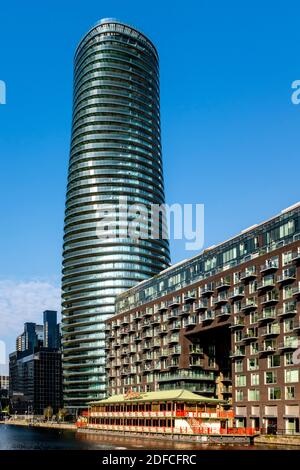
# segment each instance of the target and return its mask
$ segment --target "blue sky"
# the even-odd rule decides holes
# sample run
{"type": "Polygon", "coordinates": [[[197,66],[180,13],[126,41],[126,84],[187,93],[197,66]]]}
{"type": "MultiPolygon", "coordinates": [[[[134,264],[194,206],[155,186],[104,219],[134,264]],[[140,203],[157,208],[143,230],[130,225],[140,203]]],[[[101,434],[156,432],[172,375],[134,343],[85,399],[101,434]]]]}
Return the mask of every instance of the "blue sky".
{"type": "MultiPolygon", "coordinates": [[[[116,17],[141,29],[154,41],[160,53],[162,134],[166,194],[167,202],[205,203],[205,246],[222,241],[244,228],[267,218],[299,200],[299,141],[300,107],[291,104],[291,82],[300,78],[299,46],[300,42],[299,14],[300,6],[295,0],[286,4],[282,2],[196,1],[78,1],[18,2],[13,0],[1,6],[0,55],[0,78],[7,84],[7,104],[0,107],[1,198],[0,265],[0,314],[2,318],[2,337],[7,338],[9,346],[17,328],[29,317],[38,318],[42,307],[54,308],[58,305],[64,204],[70,135],[72,92],[72,63],[75,47],[82,36],[101,17],[116,17]],[[10,320],[14,315],[15,319],[11,326],[10,320]]],[[[171,242],[172,262],[194,255],[185,251],[183,242],[171,242]]]]}

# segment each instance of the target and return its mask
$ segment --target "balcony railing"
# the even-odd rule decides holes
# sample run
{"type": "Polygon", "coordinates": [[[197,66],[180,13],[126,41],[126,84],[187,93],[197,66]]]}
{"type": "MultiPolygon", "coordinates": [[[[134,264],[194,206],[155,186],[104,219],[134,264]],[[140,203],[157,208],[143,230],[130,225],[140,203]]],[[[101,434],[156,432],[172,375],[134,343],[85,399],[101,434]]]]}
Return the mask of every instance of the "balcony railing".
{"type": "Polygon", "coordinates": [[[159,382],[165,382],[183,380],[196,380],[209,381],[213,381],[215,380],[215,376],[214,372],[206,371],[194,371],[187,369],[179,369],[177,372],[173,373],[166,373],[162,372],[159,377],[159,382]]]}
{"type": "Polygon", "coordinates": [[[245,356],[245,350],[243,349],[236,349],[235,351],[231,351],[229,355],[230,358],[240,358],[245,356]]]}
{"type": "Polygon", "coordinates": [[[178,313],[180,315],[187,315],[192,312],[192,306],[191,304],[187,304],[182,306],[178,313]]]}
{"type": "Polygon", "coordinates": [[[214,284],[208,284],[204,286],[203,286],[200,291],[201,295],[204,296],[210,295],[213,294],[214,290],[214,284]]]}
{"type": "Polygon", "coordinates": [[[170,349],[170,354],[174,356],[175,355],[180,355],[181,353],[181,346],[177,345],[171,348],[170,349]]]}
{"type": "Polygon", "coordinates": [[[281,275],[277,277],[277,282],[282,284],[284,283],[293,282],[296,278],[296,269],[294,268],[290,268],[292,269],[287,269],[283,271],[281,275]]]}
{"type": "Polygon", "coordinates": [[[174,322],[170,323],[169,328],[170,331],[179,330],[181,329],[181,322],[179,321],[172,321],[174,322]]]}
{"type": "Polygon", "coordinates": [[[179,360],[177,359],[171,359],[167,360],[167,367],[170,368],[177,368],[179,364],[179,360]]]}
{"type": "Polygon", "coordinates": [[[259,353],[262,354],[274,353],[276,350],[276,342],[266,342],[262,344],[259,349],[259,353]]]}
{"type": "Polygon", "coordinates": [[[208,303],[207,299],[202,299],[204,300],[200,300],[195,306],[195,310],[202,311],[206,310],[208,307],[208,303]]]}
{"type": "Polygon", "coordinates": [[[130,350],[128,349],[130,348],[122,348],[121,352],[120,353],[121,357],[122,356],[128,355],[130,350]]]}
{"type": "Polygon", "coordinates": [[[179,335],[175,335],[174,334],[170,335],[169,339],[169,343],[178,343],[179,341],[179,335]]]}
{"type": "Polygon", "coordinates": [[[161,341],[159,340],[154,339],[151,343],[151,348],[157,348],[161,347],[161,341]]]}
{"type": "Polygon", "coordinates": [[[189,351],[191,355],[195,354],[196,355],[202,355],[203,353],[203,348],[199,345],[195,344],[191,344],[189,348],[189,351]]]}
{"type": "Polygon", "coordinates": [[[160,335],[164,335],[168,333],[168,329],[166,325],[161,325],[161,326],[158,331],[159,336],[160,335]]]}
{"type": "Polygon", "coordinates": [[[278,312],[278,316],[288,316],[295,315],[297,312],[297,303],[295,302],[289,302],[284,304],[283,308],[279,309],[278,312]]]}
{"type": "Polygon", "coordinates": [[[160,312],[168,310],[168,306],[167,302],[161,302],[159,306],[158,311],[162,311],[160,312]]]}
{"type": "Polygon", "coordinates": [[[262,281],[258,283],[257,288],[258,291],[270,289],[275,287],[275,278],[270,278],[272,279],[265,279],[262,281]]]}
{"type": "Polygon", "coordinates": [[[254,298],[253,300],[246,300],[246,302],[243,302],[241,306],[241,310],[244,311],[248,311],[253,310],[257,308],[257,302],[254,298]]]}
{"type": "Polygon", "coordinates": [[[258,317],[258,321],[261,322],[270,320],[274,320],[277,316],[277,312],[275,308],[265,308],[264,310],[263,308],[262,314],[258,317]]]}
{"type": "Polygon", "coordinates": [[[153,333],[152,330],[145,330],[142,334],[142,338],[145,339],[149,339],[153,337],[153,333]]]}
{"type": "Polygon", "coordinates": [[[293,295],[295,297],[299,297],[300,295],[300,283],[298,283],[298,285],[292,289],[293,295]]]}
{"type": "Polygon", "coordinates": [[[170,321],[178,318],[179,313],[178,309],[173,309],[168,313],[167,318],[167,320],[170,321]]]}
{"type": "Polygon", "coordinates": [[[230,326],[230,328],[243,328],[245,324],[244,319],[240,317],[236,317],[235,316],[234,321],[230,326]]]}
{"type": "Polygon", "coordinates": [[[162,348],[160,352],[160,357],[169,357],[170,351],[169,353],[169,348],[162,348]]]}
{"type": "Polygon", "coordinates": [[[215,312],[211,310],[208,310],[208,311],[204,313],[200,313],[199,316],[199,322],[209,322],[214,320],[215,318],[215,312]]]}
{"type": "Polygon", "coordinates": [[[270,291],[272,292],[268,292],[265,296],[262,297],[261,301],[261,305],[267,305],[276,304],[279,300],[279,293],[276,291],[270,291]]]}
{"type": "Polygon", "coordinates": [[[147,319],[144,319],[141,325],[142,329],[143,329],[147,328],[151,326],[151,321],[147,319]]]}
{"type": "Polygon", "coordinates": [[[215,305],[219,305],[227,303],[229,299],[228,294],[227,292],[223,292],[218,295],[218,296],[214,298],[213,302],[215,305]]]}
{"type": "Polygon", "coordinates": [[[242,338],[243,341],[250,341],[254,340],[253,341],[257,339],[258,337],[258,331],[254,330],[250,331],[248,331],[242,338]]]}
{"type": "Polygon", "coordinates": [[[185,328],[192,327],[196,326],[197,324],[197,316],[192,316],[187,319],[187,320],[184,324],[185,328]]]}
{"type": "Polygon", "coordinates": [[[230,316],[232,312],[231,306],[225,305],[226,306],[222,306],[217,312],[216,310],[216,317],[219,317],[230,316]]]}
{"type": "Polygon", "coordinates": [[[196,358],[192,357],[190,357],[190,363],[189,361],[190,367],[203,367],[204,363],[205,362],[201,359],[196,358]]]}
{"type": "Polygon", "coordinates": [[[292,337],[286,337],[285,341],[280,343],[279,345],[279,349],[282,350],[287,349],[285,350],[291,349],[289,350],[297,349],[299,346],[298,338],[294,338],[290,339],[292,337]]]}
{"type": "Polygon", "coordinates": [[[161,318],[160,316],[156,315],[155,314],[151,320],[150,319],[150,324],[152,325],[156,325],[160,324],[161,318]]]}
{"type": "Polygon", "coordinates": [[[280,327],[279,325],[273,326],[275,325],[268,325],[272,327],[266,327],[262,328],[261,332],[261,336],[276,336],[280,334],[280,327]]]}
{"type": "Polygon", "coordinates": [[[134,361],[135,363],[139,363],[142,362],[142,358],[143,358],[141,353],[137,353],[135,357],[134,356],[134,361]]]}
{"type": "Polygon", "coordinates": [[[277,270],[279,268],[279,264],[278,259],[270,259],[265,262],[265,263],[261,265],[261,273],[273,272],[277,270]]]}
{"type": "Polygon", "coordinates": [[[222,278],[218,281],[217,281],[215,286],[217,290],[225,289],[230,287],[231,283],[231,281],[230,276],[225,276],[227,277],[222,278]]]}
{"type": "Polygon", "coordinates": [[[173,300],[172,300],[168,303],[168,307],[172,309],[178,307],[180,304],[180,298],[173,298],[173,300]]]}
{"type": "Polygon", "coordinates": [[[232,291],[229,292],[229,298],[231,299],[235,299],[235,300],[243,298],[245,294],[245,290],[243,286],[242,286],[234,288],[232,291]]]}
{"type": "Polygon", "coordinates": [[[186,303],[190,303],[195,301],[196,299],[196,292],[194,291],[192,292],[187,293],[184,297],[184,302],[186,303]]]}
{"type": "Polygon", "coordinates": [[[135,312],[137,313],[133,314],[133,319],[134,321],[138,321],[140,320],[142,316],[141,312],[135,312]]]}
{"type": "Polygon", "coordinates": [[[240,280],[244,281],[247,280],[253,279],[257,277],[256,268],[255,266],[251,266],[253,267],[246,268],[244,272],[241,273],[240,280]]]}

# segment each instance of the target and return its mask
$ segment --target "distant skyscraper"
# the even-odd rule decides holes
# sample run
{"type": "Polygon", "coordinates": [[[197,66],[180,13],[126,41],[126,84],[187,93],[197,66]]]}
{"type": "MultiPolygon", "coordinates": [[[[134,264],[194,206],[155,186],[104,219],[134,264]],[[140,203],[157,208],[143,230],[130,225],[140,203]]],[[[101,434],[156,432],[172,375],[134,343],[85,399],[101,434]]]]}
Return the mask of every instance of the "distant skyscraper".
{"type": "MultiPolygon", "coordinates": [[[[156,239],[132,240],[120,226],[115,236],[104,240],[97,237],[97,225],[101,218],[100,212],[108,202],[119,207],[120,198],[127,198],[128,206],[137,203],[148,205],[165,203],[161,150],[158,54],[152,42],[136,29],[113,19],[101,21],[84,36],[76,50],[74,68],[74,94],[71,151],[70,156],[65,218],[62,286],[64,399],[68,407],[85,407],[89,401],[103,397],[106,387],[105,379],[104,320],[114,314],[114,302],[117,295],[141,281],[158,273],[170,264],[168,240],[156,239]]],[[[123,216],[122,208],[118,215],[123,216]]]]}
{"type": "Polygon", "coordinates": [[[43,325],[38,325],[34,323],[25,323],[23,333],[16,338],[16,351],[9,355],[9,360],[10,382],[9,381],[11,404],[14,412],[24,413],[31,412],[42,414],[45,408],[50,405],[56,414],[62,403],[62,382],[60,340],[59,337],[59,326],[57,323],[57,312],[46,310],[43,315],[43,325]]]}
{"type": "Polygon", "coordinates": [[[43,312],[43,320],[44,326],[43,330],[44,334],[44,347],[49,348],[58,348],[58,344],[57,323],[57,313],[58,312],[54,311],[47,310],[43,312]]]}

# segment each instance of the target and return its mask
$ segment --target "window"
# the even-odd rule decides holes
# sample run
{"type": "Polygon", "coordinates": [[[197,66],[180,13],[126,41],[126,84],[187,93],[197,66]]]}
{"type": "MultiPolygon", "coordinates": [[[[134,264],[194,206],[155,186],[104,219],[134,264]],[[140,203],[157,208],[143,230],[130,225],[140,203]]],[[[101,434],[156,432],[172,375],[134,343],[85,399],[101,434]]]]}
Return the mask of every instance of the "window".
{"type": "Polygon", "coordinates": [[[290,286],[285,286],[283,289],[283,298],[284,300],[287,299],[291,298],[293,295],[293,288],[290,286]]]}
{"type": "Polygon", "coordinates": [[[285,237],[291,236],[295,231],[295,227],[294,220],[289,220],[289,221],[285,223],[274,229],[267,232],[267,242],[268,244],[278,240],[285,237]]]}
{"type": "Polygon", "coordinates": [[[241,387],[246,386],[246,376],[244,375],[236,375],[235,377],[235,381],[236,387],[241,387]]]}
{"type": "Polygon", "coordinates": [[[280,355],[273,355],[268,357],[268,368],[279,367],[280,365],[280,355]]]}
{"type": "Polygon", "coordinates": [[[259,369],[258,358],[252,358],[248,359],[248,370],[251,371],[259,369]]]}
{"type": "Polygon", "coordinates": [[[265,373],[265,384],[276,384],[277,382],[277,373],[273,371],[268,371],[266,372],[265,373]]]}
{"type": "Polygon", "coordinates": [[[236,399],[237,403],[239,401],[243,401],[244,397],[244,395],[243,390],[236,390],[236,399]]]}
{"type": "Polygon", "coordinates": [[[283,253],[282,258],[282,262],[283,266],[287,265],[287,264],[291,263],[292,259],[292,253],[294,252],[290,251],[289,252],[283,253]]]}
{"type": "Polygon", "coordinates": [[[293,353],[289,352],[287,353],[285,353],[284,358],[284,365],[286,366],[293,365],[293,353]]]}
{"type": "Polygon", "coordinates": [[[208,366],[211,367],[215,367],[216,365],[215,358],[216,350],[215,345],[209,345],[208,350],[208,366]]]}
{"type": "Polygon", "coordinates": [[[248,390],[248,401],[258,401],[260,398],[260,393],[258,389],[254,389],[252,390],[248,390]]]}
{"type": "Polygon", "coordinates": [[[288,400],[295,399],[296,397],[295,391],[295,387],[293,386],[286,386],[285,389],[285,399],[288,400]]]}
{"type": "Polygon", "coordinates": [[[263,285],[266,286],[273,286],[271,285],[275,284],[275,276],[273,274],[269,274],[265,276],[264,275],[263,281],[263,285]]]}
{"type": "Polygon", "coordinates": [[[204,269],[205,271],[209,271],[215,268],[217,263],[217,258],[215,257],[214,257],[207,259],[204,263],[204,269]]]}
{"type": "Polygon", "coordinates": [[[240,276],[241,276],[240,272],[236,272],[233,274],[233,278],[234,284],[238,283],[240,280],[240,276]]]}
{"type": "Polygon", "coordinates": [[[224,264],[229,262],[236,258],[237,256],[237,248],[235,247],[223,253],[223,262],[224,264]]]}
{"type": "Polygon", "coordinates": [[[281,391],[280,387],[270,387],[268,390],[268,394],[269,400],[280,400],[281,398],[281,391]]]}
{"type": "Polygon", "coordinates": [[[181,273],[177,274],[169,278],[168,282],[169,286],[170,287],[180,283],[181,281],[181,274],[179,274],[181,273]]]}
{"type": "Polygon", "coordinates": [[[252,294],[256,292],[257,290],[257,281],[253,280],[255,281],[251,281],[249,284],[249,294],[252,294]]]}
{"type": "Polygon", "coordinates": [[[293,319],[285,319],[284,322],[284,333],[288,333],[293,331],[294,322],[293,319]]]}
{"type": "Polygon", "coordinates": [[[236,360],[235,363],[235,372],[242,372],[243,370],[243,360],[236,360]]]}
{"type": "Polygon", "coordinates": [[[252,342],[250,345],[250,354],[257,354],[258,352],[258,342],[252,342]]]}
{"type": "Polygon", "coordinates": [[[243,331],[239,330],[235,332],[235,342],[237,342],[241,341],[242,337],[242,332],[243,331]]]}
{"type": "Polygon", "coordinates": [[[241,242],[239,246],[240,256],[243,256],[247,254],[246,242],[245,244],[245,242],[241,242]]]}
{"type": "Polygon", "coordinates": [[[279,237],[281,238],[286,237],[292,235],[295,231],[295,227],[294,220],[289,220],[288,222],[280,226],[279,231],[279,237]]]}
{"type": "Polygon", "coordinates": [[[233,307],[234,305],[233,309],[234,307],[234,313],[239,313],[241,309],[242,304],[241,301],[236,301],[238,302],[234,302],[233,307]]]}
{"type": "Polygon", "coordinates": [[[164,281],[160,281],[159,284],[159,290],[160,292],[164,290],[165,286],[164,285],[164,281]]]}
{"type": "Polygon", "coordinates": [[[252,312],[250,314],[250,324],[253,324],[257,322],[258,320],[258,312],[256,311],[252,312]]]}
{"type": "Polygon", "coordinates": [[[285,370],[285,382],[288,383],[295,382],[299,382],[299,370],[297,369],[287,369],[289,370],[285,370]]]}
{"type": "Polygon", "coordinates": [[[257,385],[259,385],[259,374],[255,373],[252,373],[251,376],[251,384],[252,386],[257,385]]]}

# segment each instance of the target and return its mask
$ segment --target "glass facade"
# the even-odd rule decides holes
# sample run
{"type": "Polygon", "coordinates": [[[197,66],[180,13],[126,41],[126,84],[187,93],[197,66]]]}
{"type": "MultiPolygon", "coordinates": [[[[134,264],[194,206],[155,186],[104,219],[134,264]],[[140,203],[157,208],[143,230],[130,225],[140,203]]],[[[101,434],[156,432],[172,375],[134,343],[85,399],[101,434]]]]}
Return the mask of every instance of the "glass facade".
{"type": "MultiPolygon", "coordinates": [[[[300,239],[300,204],[296,207],[284,210],[281,214],[263,223],[242,232],[237,236],[221,244],[205,250],[200,254],[169,269],[139,286],[133,288],[119,296],[116,303],[117,313],[121,313],[149,302],[205,279],[227,270],[262,255],[273,251],[292,242],[300,239]]],[[[251,272],[245,272],[244,276],[251,277],[251,272]]],[[[206,285],[207,290],[215,286],[206,285]]]]}
{"type": "Polygon", "coordinates": [[[126,199],[128,205],[139,203],[147,205],[164,203],[164,189],[160,137],[159,80],[158,57],[155,47],[144,35],[133,28],[114,19],[103,20],[89,31],[80,43],[76,51],[74,66],[74,93],[71,148],[69,165],[64,232],[62,289],[64,401],[67,407],[74,408],[85,407],[89,401],[105,397],[105,380],[104,321],[115,313],[115,297],[125,290],[158,273],[170,265],[168,240],[156,239],[132,240],[120,224],[114,237],[104,239],[97,236],[97,229],[105,203],[115,205],[120,219],[125,215],[123,205],[119,202],[126,199]]]}

